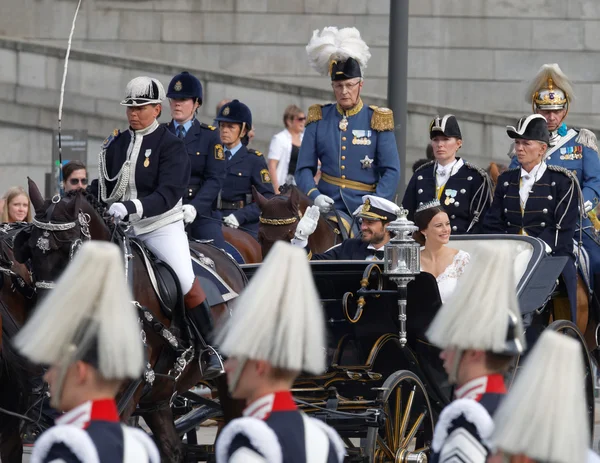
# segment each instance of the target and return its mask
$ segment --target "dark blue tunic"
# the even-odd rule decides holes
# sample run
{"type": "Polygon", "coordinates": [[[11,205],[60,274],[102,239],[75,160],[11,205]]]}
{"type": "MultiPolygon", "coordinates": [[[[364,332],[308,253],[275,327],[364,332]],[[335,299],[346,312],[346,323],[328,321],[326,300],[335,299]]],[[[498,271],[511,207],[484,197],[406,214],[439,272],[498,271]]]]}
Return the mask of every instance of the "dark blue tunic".
{"type": "MultiPolygon", "coordinates": [[[[311,260],[365,260],[369,257],[376,255],[374,249],[368,249],[369,244],[368,242],[364,242],[359,238],[352,238],[344,241],[338,245],[321,254],[310,254],[311,260]]],[[[383,256],[376,256],[381,260],[383,259],[383,256]]],[[[383,248],[381,248],[381,252],[383,252],[383,248]]]]}

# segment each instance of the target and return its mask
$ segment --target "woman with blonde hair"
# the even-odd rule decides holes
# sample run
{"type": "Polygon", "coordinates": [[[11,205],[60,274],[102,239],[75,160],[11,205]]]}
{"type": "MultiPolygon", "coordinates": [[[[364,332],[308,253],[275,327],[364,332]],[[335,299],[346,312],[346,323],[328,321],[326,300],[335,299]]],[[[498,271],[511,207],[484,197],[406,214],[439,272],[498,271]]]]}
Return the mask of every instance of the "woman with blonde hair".
{"type": "Polygon", "coordinates": [[[31,222],[32,220],[31,202],[28,194],[21,186],[16,186],[9,189],[2,198],[4,205],[2,212],[2,223],[23,222],[31,222]]]}
{"type": "Polygon", "coordinates": [[[306,119],[304,112],[298,106],[291,104],[284,110],[283,121],[285,129],[274,135],[271,141],[268,154],[268,162],[269,172],[272,180],[275,193],[279,193],[279,186],[285,183],[291,183],[295,184],[294,177],[299,151],[303,136],[306,119]]]}

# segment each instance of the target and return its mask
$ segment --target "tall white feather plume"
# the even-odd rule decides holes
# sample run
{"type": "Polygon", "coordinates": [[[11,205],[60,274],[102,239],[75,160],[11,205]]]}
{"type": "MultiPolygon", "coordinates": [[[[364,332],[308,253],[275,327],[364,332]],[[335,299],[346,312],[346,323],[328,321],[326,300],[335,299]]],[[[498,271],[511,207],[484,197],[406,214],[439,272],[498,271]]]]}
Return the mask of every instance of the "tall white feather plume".
{"type": "Polygon", "coordinates": [[[440,348],[450,347],[464,349],[486,350],[501,353],[505,350],[510,316],[516,325],[518,334],[517,339],[524,347],[525,343],[519,306],[516,294],[516,279],[514,271],[514,258],[512,248],[509,243],[495,240],[487,243],[481,243],[471,257],[470,263],[461,277],[453,294],[440,309],[426,333],[429,340],[440,348]]]}
{"type": "Polygon", "coordinates": [[[533,95],[542,88],[546,87],[549,78],[552,78],[555,88],[559,88],[568,95],[569,102],[571,102],[575,97],[572,85],[569,79],[563,72],[557,63],[543,64],[527,87],[525,95],[525,101],[531,105],[533,95]]]}
{"type": "Polygon", "coordinates": [[[315,30],[311,39],[306,47],[309,61],[312,68],[322,75],[328,75],[330,63],[331,59],[340,60],[346,60],[350,57],[354,58],[359,64],[363,75],[371,56],[368,45],[362,40],[359,30],[353,27],[339,29],[336,27],[326,27],[321,31],[315,30]]]}
{"type": "Polygon", "coordinates": [[[565,335],[545,330],[529,354],[508,395],[503,401],[494,416],[495,428],[492,437],[493,444],[500,450],[511,455],[523,454],[537,461],[560,463],[585,462],[590,436],[586,405],[582,345],[565,335]]]}
{"type": "Polygon", "coordinates": [[[140,76],[129,81],[126,87],[126,99],[136,99],[145,98],[152,93],[153,82],[158,90],[158,95],[154,95],[151,102],[159,103],[165,99],[165,91],[161,82],[157,79],[146,76],[140,76]]]}
{"type": "Polygon", "coordinates": [[[217,334],[217,342],[225,356],[267,361],[276,367],[296,371],[304,371],[317,374],[325,370],[325,325],[323,311],[305,252],[279,240],[273,247],[257,272],[235,303],[232,316],[217,334]]]}
{"type": "Polygon", "coordinates": [[[123,259],[119,248],[114,244],[96,241],[85,242],[59,279],[56,286],[35,310],[31,317],[15,339],[15,345],[22,355],[39,364],[57,364],[76,335],[81,335],[86,329],[97,330],[99,365],[99,371],[105,378],[120,379],[139,377],[144,367],[144,355],[136,309],[131,302],[133,298],[128,287],[123,266],[123,259]]]}

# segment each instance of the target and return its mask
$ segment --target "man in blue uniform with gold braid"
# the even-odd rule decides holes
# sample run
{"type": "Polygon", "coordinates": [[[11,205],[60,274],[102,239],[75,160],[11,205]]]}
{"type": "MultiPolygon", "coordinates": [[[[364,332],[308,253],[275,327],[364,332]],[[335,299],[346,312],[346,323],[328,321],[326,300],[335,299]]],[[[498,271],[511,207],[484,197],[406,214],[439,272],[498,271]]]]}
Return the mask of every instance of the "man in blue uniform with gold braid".
{"type": "Polygon", "coordinates": [[[191,211],[189,219],[193,220],[189,227],[188,232],[192,238],[204,240],[212,240],[215,245],[221,248],[225,247],[219,214],[215,211],[217,198],[225,177],[226,165],[224,151],[216,127],[210,126],[200,122],[195,117],[197,110],[202,104],[202,87],[200,81],[194,76],[185,71],[173,77],[168,88],[167,96],[170,100],[170,104],[172,119],[167,125],[168,129],[184,141],[191,166],[191,177],[183,198],[186,212],[191,211]]]}
{"type": "Polygon", "coordinates": [[[298,187],[311,198],[322,213],[327,213],[333,207],[350,215],[362,204],[362,197],[366,194],[372,194],[393,201],[400,176],[400,166],[394,132],[393,114],[390,109],[364,105],[359,95],[363,85],[363,72],[370,55],[368,48],[356,28],[344,28],[326,27],[322,32],[316,31],[306,48],[312,67],[324,75],[330,75],[337,104],[314,105],[309,108],[306,128],[299,155],[295,177],[298,187]],[[313,179],[321,161],[321,178],[317,186],[313,179]]]}
{"type": "MultiPolygon", "coordinates": [[[[526,101],[532,103],[534,112],[540,114],[545,117],[550,133],[550,143],[545,160],[545,164],[563,167],[573,173],[577,178],[582,190],[586,213],[597,206],[600,198],[600,161],[598,157],[597,139],[594,133],[586,129],[567,128],[565,121],[573,96],[572,86],[568,78],[561,70],[558,64],[545,64],[540,69],[535,77],[531,82],[526,93],[526,101]]],[[[583,222],[583,245],[590,258],[592,274],[600,273],[600,248],[592,238],[595,234],[592,223],[586,215],[583,222]]],[[[517,156],[513,156],[510,168],[519,167],[517,156]]]]}

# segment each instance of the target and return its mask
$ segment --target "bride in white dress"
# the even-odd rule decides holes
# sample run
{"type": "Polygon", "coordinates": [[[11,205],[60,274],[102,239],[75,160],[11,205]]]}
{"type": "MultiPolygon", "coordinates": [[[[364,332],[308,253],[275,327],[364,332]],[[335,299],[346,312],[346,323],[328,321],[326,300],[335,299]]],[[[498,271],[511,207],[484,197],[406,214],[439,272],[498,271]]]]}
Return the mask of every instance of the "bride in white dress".
{"type": "Polygon", "coordinates": [[[437,200],[420,207],[415,214],[414,221],[419,230],[412,235],[414,239],[423,246],[421,252],[421,271],[429,273],[436,278],[442,302],[447,300],[455,289],[459,278],[463,273],[470,260],[470,256],[467,252],[446,246],[449,241],[451,230],[449,217],[437,200]]]}

